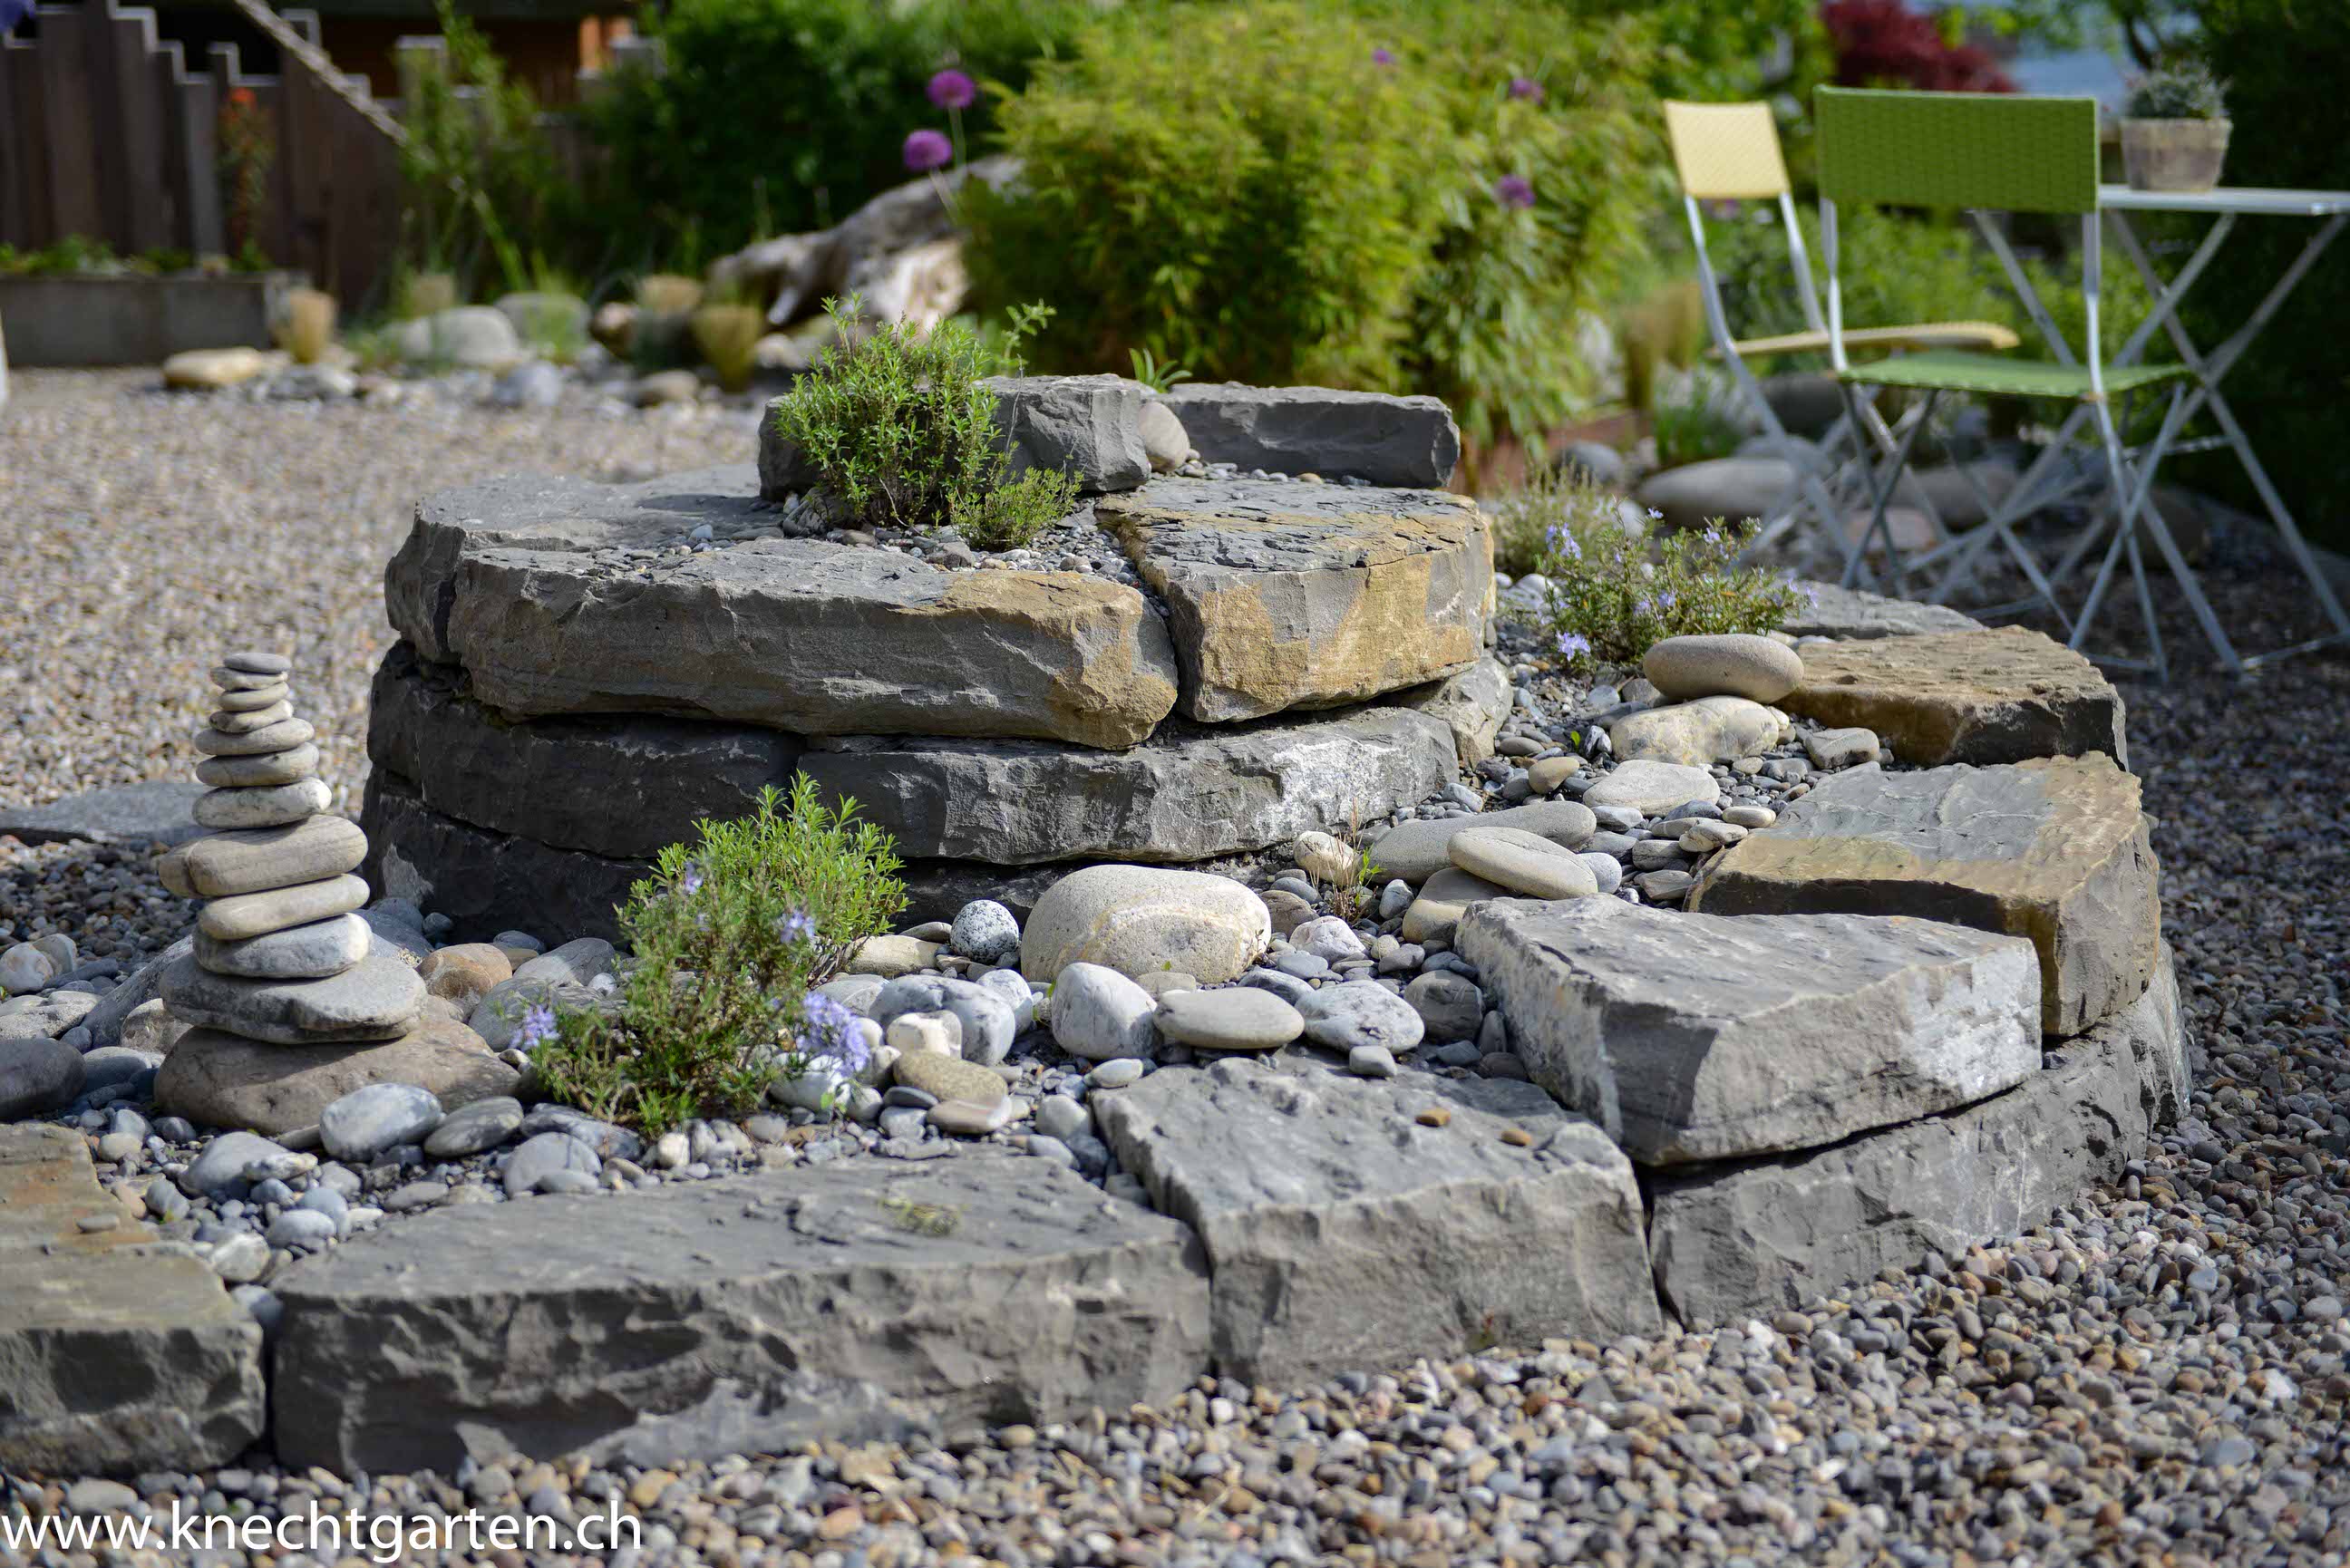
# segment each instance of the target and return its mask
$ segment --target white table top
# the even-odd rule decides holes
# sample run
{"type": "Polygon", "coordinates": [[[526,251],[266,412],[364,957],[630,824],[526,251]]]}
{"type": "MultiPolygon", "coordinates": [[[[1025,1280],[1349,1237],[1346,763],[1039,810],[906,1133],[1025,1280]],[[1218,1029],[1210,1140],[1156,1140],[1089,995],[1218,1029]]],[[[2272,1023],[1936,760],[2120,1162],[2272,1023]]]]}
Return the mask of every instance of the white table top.
{"type": "Polygon", "coordinates": [[[2220,187],[2200,192],[2143,192],[2126,185],[2099,185],[2098,204],[2101,209],[2324,217],[2350,213],[2350,192],[2220,187]]]}

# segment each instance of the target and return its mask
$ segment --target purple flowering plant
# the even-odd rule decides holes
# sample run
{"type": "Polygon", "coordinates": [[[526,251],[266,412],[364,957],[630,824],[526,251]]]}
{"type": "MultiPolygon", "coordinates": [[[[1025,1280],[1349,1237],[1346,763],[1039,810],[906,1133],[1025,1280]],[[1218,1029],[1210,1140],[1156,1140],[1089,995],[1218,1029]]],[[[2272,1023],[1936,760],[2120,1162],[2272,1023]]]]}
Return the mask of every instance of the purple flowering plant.
{"type": "Polygon", "coordinates": [[[853,1066],[866,1042],[851,1013],[816,989],[839,971],[859,942],[886,929],[905,901],[899,860],[889,836],[858,816],[854,800],[830,805],[804,774],[786,796],[770,788],[749,817],[699,823],[697,842],[671,846],[619,913],[623,937],[633,956],[617,1008],[552,1011],[552,1017],[525,1026],[544,1034],[533,1060],[554,1096],[653,1136],[696,1115],[746,1111],[779,1076],[798,1075],[816,1054],[853,1066]]]}

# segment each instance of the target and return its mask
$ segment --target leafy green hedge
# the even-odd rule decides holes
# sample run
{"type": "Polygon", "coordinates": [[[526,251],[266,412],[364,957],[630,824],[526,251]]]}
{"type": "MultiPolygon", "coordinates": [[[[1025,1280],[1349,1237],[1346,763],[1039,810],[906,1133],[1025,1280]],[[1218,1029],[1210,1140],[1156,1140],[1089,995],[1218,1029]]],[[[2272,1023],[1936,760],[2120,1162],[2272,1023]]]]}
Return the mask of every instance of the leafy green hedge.
{"type": "Polygon", "coordinates": [[[1584,387],[1573,322],[1642,248],[1641,223],[1659,197],[1662,152],[1648,90],[1657,36],[1647,16],[1596,16],[1558,0],[1501,6],[1472,0],[1271,0],[1259,5],[1148,5],[1105,16],[1076,37],[1073,59],[1040,66],[1025,90],[998,108],[1003,144],[1026,162],[1019,190],[974,200],[969,262],[983,304],[1042,300],[1058,311],[1035,348],[1045,369],[1125,370],[1135,349],[1207,379],[1433,392],[1449,400],[1471,437],[1546,429],[1569,416],[1584,387]]]}
{"type": "MultiPolygon", "coordinates": [[[[2350,183],[2350,95],[2344,92],[2340,63],[2350,59],[2350,6],[2338,0],[2204,0],[2200,51],[2216,74],[2228,81],[2231,135],[2224,180],[2230,185],[2338,189],[2350,183]]],[[[2225,381],[2222,390],[2306,535],[2331,548],[2350,551],[2350,464],[2342,454],[2342,409],[2350,402],[2350,358],[2341,349],[2345,323],[2350,323],[2350,240],[2336,241],[2225,381]]],[[[2308,223],[2254,218],[2239,223],[2218,260],[2189,294],[2182,313],[2193,338],[2208,350],[2239,329],[2314,232],[2308,223]]],[[[2233,454],[2215,452],[2183,467],[2192,480],[2256,511],[2262,510],[2233,454]]]]}
{"type": "MultiPolygon", "coordinates": [[[[674,0],[648,26],[665,44],[666,73],[625,72],[589,113],[595,135],[609,151],[601,203],[613,265],[652,260],[691,270],[754,239],[835,223],[876,194],[911,178],[901,159],[905,137],[919,128],[948,129],[948,116],[925,96],[931,75],[951,66],[983,82],[1023,83],[1034,60],[1061,49],[1093,10],[1082,0],[674,0]]],[[[991,125],[997,94],[986,89],[962,116],[966,138],[983,138],[991,125]]]]}

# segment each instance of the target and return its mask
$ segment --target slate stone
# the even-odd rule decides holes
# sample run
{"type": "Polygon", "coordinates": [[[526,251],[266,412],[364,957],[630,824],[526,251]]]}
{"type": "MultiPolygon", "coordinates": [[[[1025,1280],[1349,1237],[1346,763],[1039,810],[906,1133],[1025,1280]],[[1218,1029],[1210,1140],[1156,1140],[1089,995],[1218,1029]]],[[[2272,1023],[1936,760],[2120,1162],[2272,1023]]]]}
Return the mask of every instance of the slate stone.
{"type": "Polygon", "coordinates": [[[902,855],[1024,864],[1088,857],[1182,863],[1262,849],[1426,800],[1455,775],[1455,746],[1451,729],[1439,718],[1398,708],[1368,707],[1328,716],[1289,716],[1243,725],[1204,727],[1170,721],[1139,746],[1115,753],[1042,742],[867,737],[818,741],[800,763],[833,797],[854,796],[864,816],[892,834],[902,855]]]}
{"type": "Polygon", "coordinates": [[[368,847],[362,830],[345,817],[322,815],[292,826],[215,833],[172,849],[156,861],[157,875],[168,889],[182,897],[217,898],[252,893],[332,878],[360,865],[368,847]]]}
{"type": "Polygon", "coordinates": [[[475,1100],[514,1093],[521,1075],[492,1054],[478,1034],[458,1023],[429,1016],[400,1040],[373,1044],[286,1046],[259,1042],[206,1028],[191,1031],[175,1044],[157,1076],[155,1095],[159,1108],[203,1126],[247,1128],[274,1136],[317,1125],[328,1106],[359,1087],[374,1083],[404,1083],[425,1088],[451,1111],[475,1100]]]}
{"type": "Polygon", "coordinates": [[[1149,587],[1165,599],[1181,679],[1181,711],[1202,722],[1228,722],[1298,707],[1335,706],[1421,684],[1463,670],[1484,656],[1492,590],[1491,533],[1473,503],[1450,493],[1168,478],[1097,503],[1096,521],[1119,542],[1149,587]]]}
{"type": "Polygon", "coordinates": [[[2044,1067],[2014,1088],[1966,1108],[1868,1133],[1817,1152],[1661,1174],[1649,1185],[1657,1282],[1669,1307],[1691,1327],[1735,1321],[1843,1293],[1885,1268],[1911,1269],[1924,1258],[2025,1231],[2098,1184],[2119,1179],[2126,1161],[2145,1156],[2154,1128],[2177,1116],[2185,1084],[2186,1038],[2167,949],[2151,983],[2136,1002],[2051,1053],[2044,1067]]]}
{"type": "Polygon", "coordinates": [[[165,972],[160,992],[172,1013],[189,1023],[286,1045],[390,1040],[407,1032],[420,1015],[426,987],[412,967],[393,959],[373,956],[330,979],[307,981],[254,981],[203,971],[192,954],[165,972]]]}
{"type": "Polygon", "coordinates": [[[1510,829],[1533,834],[1569,850],[1581,848],[1598,826],[1589,808],[1574,801],[1544,801],[1456,817],[1410,819],[1397,825],[1369,842],[1367,849],[1382,877],[1399,878],[1418,887],[1451,864],[1448,846],[1454,835],[1470,830],[1510,829]]]}
{"type": "Polygon", "coordinates": [[[2028,941],[1925,920],[1835,914],[1731,918],[1667,912],[1609,898],[1561,902],[1486,901],[1463,918],[1455,941],[1506,1017],[1513,1047],[1537,1083],[1598,1123],[1638,1162],[1665,1166],[1825,1146],[1852,1134],[1977,1101],[2017,1084],[2040,1067],[2038,966],[2028,941]]]}
{"type": "Polygon", "coordinates": [[[1182,1225],[1134,1205],[1110,1203],[1073,1171],[1036,1159],[967,1148],[951,1160],[838,1160],[767,1176],[676,1184],[619,1200],[561,1198],[432,1210],[300,1262],[272,1282],[285,1308],[275,1348],[275,1439],[281,1462],[348,1473],[450,1469],[481,1444],[537,1459],[578,1451],[598,1464],[655,1464],[986,1424],[1076,1419],[1087,1409],[1168,1401],[1207,1368],[1208,1280],[1197,1243],[1182,1225]]]}
{"type": "Polygon", "coordinates": [[[1802,603],[1782,624],[1781,629],[1792,636],[1859,640],[1890,637],[1983,629],[1981,623],[1950,607],[1886,597],[1826,582],[1807,580],[1795,583],[1802,603]]]}
{"type": "Polygon", "coordinates": [[[1246,1381],[1292,1386],[1343,1371],[1401,1365],[1421,1355],[1447,1359],[1480,1345],[1654,1332],[1659,1326],[1639,1199],[1628,1161],[1594,1127],[1527,1083],[1438,1076],[1407,1068],[1388,1080],[1355,1077],[1307,1054],[1224,1058],[1205,1068],[1165,1068],[1090,1104],[1120,1165],[1144,1180],[1155,1206],[1198,1231],[1211,1273],[1213,1351],[1220,1373],[1246,1381]],[[1445,1127],[1422,1126],[1415,1117],[1431,1106],[1450,1112],[1445,1127]],[[1530,1136],[1529,1147],[1502,1141],[1513,1127],[1530,1136]]]}
{"type": "Polygon", "coordinates": [[[1062,878],[1039,898],[1024,929],[1021,971],[1031,981],[1051,981],[1072,962],[1097,962],[1133,978],[1152,971],[1171,969],[1193,975],[1201,984],[1213,985],[1236,978],[1263,952],[1271,939],[1270,915],[1262,898],[1243,884],[1228,877],[1198,872],[1126,865],[1088,867],[1062,878]]]}
{"type": "Polygon", "coordinates": [[[654,857],[669,844],[691,841],[698,819],[728,820],[754,814],[762,787],[788,788],[806,743],[796,736],[754,725],[683,720],[647,714],[619,718],[553,718],[511,722],[460,693],[461,670],[421,663],[411,647],[400,643],[385,656],[371,686],[367,750],[373,765],[400,776],[432,810],[494,832],[525,835],[546,845],[618,857],[654,857]]]}
{"type": "Polygon", "coordinates": [[[209,1267],[185,1248],[156,1247],[147,1228],[125,1224],[85,1231],[81,1220],[120,1220],[122,1209],[99,1184],[86,1140],[72,1127],[0,1125],[0,1469],[21,1475],[86,1476],[205,1470],[230,1462],[261,1436],[265,1415],[262,1329],[209,1267]]]}
{"type": "Polygon", "coordinates": [[[360,962],[370,950],[373,938],[369,923],[355,914],[342,914],[322,921],[291,927],[244,940],[221,942],[198,929],[194,956],[197,965],[212,972],[256,979],[321,979],[338,974],[360,962]]]}
{"type": "Polygon", "coordinates": [[[980,383],[996,395],[995,423],[999,439],[1010,454],[1010,472],[1036,469],[1076,474],[1081,493],[1131,490],[1144,482],[1153,471],[1141,436],[1140,415],[1145,390],[1139,382],[1121,377],[1106,375],[988,377],[980,383]]]}
{"type": "Polygon", "coordinates": [[[85,1074],[80,1051],[47,1035],[0,1038],[0,1122],[35,1116],[69,1105],[81,1091],[85,1074]]]}
{"type": "Polygon", "coordinates": [[[1513,710],[1513,690],[1505,670],[1495,659],[1482,659],[1465,670],[1424,687],[1411,688],[1390,695],[1385,701],[1444,720],[1453,733],[1459,766],[1471,769],[1493,755],[1500,728],[1513,710]]]}
{"type": "Polygon", "coordinates": [[[141,1004],[157,997],[163,974],[177,961],[192,953],[193,937],[182,937],[117,984],[80,1022],[91,1030],[93,1048],[120,1043],[125,1020],[141,1004]]]}
{"type": "Polygon", "coordinates": [[[361,1086],[328,1104],[321,1113],[318,1127],[323,1146],[334,1159],[361,1165],[403,1145],[420,1144],[445,1117],[441,1102],[430,1092],[416,1085],[398,1083],[379,1083],[361,1086]]]}
{"type": "Polygon", "coordinates": [[[723,531],[763,518],[751,468],[737,465],[617,487],[542,476],[513,476],[427,496],[385,576],[388,618],[424,660],[465,668],[476,700],[515,717],[643,711],[738,721],[807,733],[886,732],[1054,739],[1117,749],[1143,740],[1176,700],[1176,661],[1164,625],[1136,589],[1080,573],[948,571],[879,547],[771,537],[639,564],[615,552],[671,545],[704,522],[723,531]]]}
{"type": "Polygon", "coordinates": [[[78,841],[134,845],[178,844],[203,834],[191,818],[194,799],[205,792],[201,784],[173,780],[157,780],[90,791],[33,806],[0,806],[0,836],[12,836],[29,846],[78,841]]]}
{"type": "Polygon", "coordinates": [[[1357,478],[1372,485],[1430,488],[1448,485],[1460,458],[1460,435],[1449,410],[1440,400],[1424,396],[1401,397],[1315,387],[1263,388],[1236,383],[1184,382],[1159,396],[1177,415],[1202,461],[1291,474],[1312,472],[1329,480],[1357,478]]]}
{"type": "Polygon", "coordinates": [[[1787,808],[1771,830],[1751,836],[1713,859],[1691,896],[1691,909],[1717,914],[1829,912],[1910,915],[2031,938],[2040,952],[2043,1033],[2066,1037],[2137,1000],[2152,971],[2158,942],[2158,867],[2140,806],[2140,783],[2102,754],[1981,768],[1957,766],[1890,774],[1870,763],[1825,778],[1787,808]]]}
{"type": "Polygon", "coordinates": [[[2009,627],[1809,647],[1804,651],[1804,679],[1780,705],[1830,728],[1861,727],[1873,731],[1904,761],[1929,766],[1950,763],[1992,764],[2102,753],[2127,768],[2125,704],[2116,690],[2088,659],[2035,630],[2009,627]]]}

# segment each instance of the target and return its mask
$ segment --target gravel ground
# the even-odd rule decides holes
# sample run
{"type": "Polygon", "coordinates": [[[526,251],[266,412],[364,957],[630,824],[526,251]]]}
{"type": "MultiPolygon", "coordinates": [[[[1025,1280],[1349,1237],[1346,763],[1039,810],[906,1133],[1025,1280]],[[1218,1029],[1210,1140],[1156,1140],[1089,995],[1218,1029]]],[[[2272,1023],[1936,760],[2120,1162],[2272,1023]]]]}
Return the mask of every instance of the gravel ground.
{"type": "MultiPolygon", "coordinates": [[[[907,1564],[970,1556],[1012,1563],[2343,1563],[2350,1545],[2350,1009],[2343,779],[2350,776],[2350,662],[2338,653],[2289,662],[2246,688],[2192,662],[2168,690],[2130,686],[2133,754],[2158,823],[2166,916],[2199,1048],[2193,1112],[2131,1176],[2027,1234],[1758,1323],[1606,1345],[1563,1342],[1284,1390],[1205,1385],[1165,1409],[1101,1412],[1063,1427],[951,1435],[944,1446],[829,1451],[669,1470],[536,1465],[350,1482],[257,1468],[77,1486],[76,1506],[283,1511],[308,1502],[409,1513],[484,1510],[586,1516],[612,1500],[645,1521],[644,1552],[611,1562],[907,1564]]],[[[353,783],[367,673],[383,641],[377,580],[416,489],[528,462],[681,466],[742,451],[739,427],[443,411],[237,408],[233,421],[114,388],[63,409],[35,375],[40,392],[0,422],[0,535],[8,539],[0,657],[28,732],[0,735],[0,781],[18,799],[180,771],[207,657],[231,631],[302,659],[308,711],[343,733],[328,765],[353,783]],[[192,456],[184,472],[132,478],[87,433],[129,421],[140,441],[192,456]],[[296,546],[257,556],[233,522],[258,514],[296,546]],[[452,462],[426,440],[463,428],[464,457],[452,462]],[[130,532],[167,520],[174,552],[130,532]],[[112,529],[97,550],[64,540],[112,529]]],[[[177,925],[136,854],[0,848],[0,927],[61,925],[90,951],[135,953],[177,925]]],[[[2276,621],[2302,600],[2259,545],[2221,540],[2205,576],[2230,625],[2276,621]]],[[[0,1511],[66,1507],[65,1485],[24,1486],[0,1511]]],[[[2172,613],[2174,658],[2195,661],[2189,628],[2172,613]]]]}

